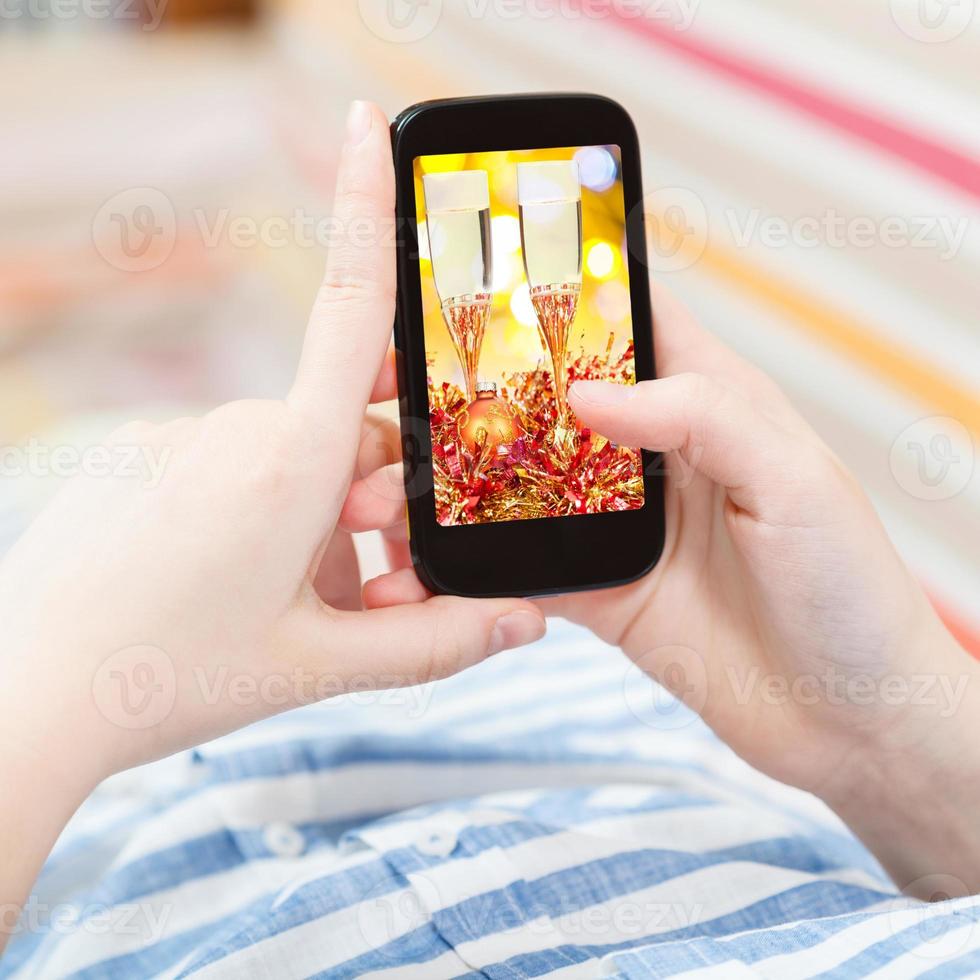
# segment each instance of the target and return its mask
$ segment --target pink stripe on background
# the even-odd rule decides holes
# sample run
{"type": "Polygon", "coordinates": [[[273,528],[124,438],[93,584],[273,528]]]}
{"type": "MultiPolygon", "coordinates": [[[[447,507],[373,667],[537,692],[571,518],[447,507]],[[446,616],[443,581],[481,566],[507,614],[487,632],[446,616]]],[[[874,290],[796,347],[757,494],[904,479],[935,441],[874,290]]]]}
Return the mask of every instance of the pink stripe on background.
{"type": "Polygon", "coordinates": [[[609,21],[618,28],[652,43],[672,50],[705,67],[766,95],[865,142],[946,183],[980,201],[980,161],[965,154],[835,98],[696,38],[692,33],[674,30],[669,24],[649,19],[626,16],[611,5],[609,21]]]}

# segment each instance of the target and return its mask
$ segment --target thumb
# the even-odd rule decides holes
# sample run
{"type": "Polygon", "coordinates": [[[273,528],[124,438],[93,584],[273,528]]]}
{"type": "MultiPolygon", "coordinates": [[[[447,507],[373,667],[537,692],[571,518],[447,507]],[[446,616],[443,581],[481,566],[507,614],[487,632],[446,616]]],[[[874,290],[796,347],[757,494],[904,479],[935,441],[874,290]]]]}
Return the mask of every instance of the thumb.
{"type": "Polygon", "coordinates": [[[541,611],[529,601],[517,599],[479,600],[440,595],[425,601],[358,612],[346,612],[323,608],[306,610],[302,637],[294,648],[300,651],[307,666],[315,670],[336,664],[338,674],[354,674],[370,680],[375,688],[408,686],[448,677],[503,650],[522,646],[542,638],[547,627],[541,611]]]}
{"type": "Polygon", "coordinates": [[[688,373],[628,386],[595,381],[577,381],[570,390],[570,403],[577,417],[585,424],[618,444],[661,452],[678,451],[688,466],[727,489],[730,498],[738,508],[761,520],[777,523],[798,521],[801,487],[827,485],[808,482],[806,475],[825,463],[809,442],[803,442],[741,396],[708,376],[688,373]]]}

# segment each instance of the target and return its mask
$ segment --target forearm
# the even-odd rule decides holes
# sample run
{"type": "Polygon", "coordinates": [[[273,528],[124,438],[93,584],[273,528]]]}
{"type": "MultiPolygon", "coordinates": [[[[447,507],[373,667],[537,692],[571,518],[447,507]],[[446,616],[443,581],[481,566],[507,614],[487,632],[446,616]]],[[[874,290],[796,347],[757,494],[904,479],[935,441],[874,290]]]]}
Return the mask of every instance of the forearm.
{"type": "Polygon", "coordinates": [[[63,828],[93,787],[81,767],[70,764],[71,755],[63,745],[57,761],[46,759],[19,734],[5,731],[0,759],[0,785],[4,788],[0,808],[0,953],[20,928],[20,915],[40,870],[63,828]]]}
{"type": "Polygon", "coordinates": [[[904,710],[905,717],[866,753],[856,749],[854,760],[840,786],[825,794],[825,799],[877,858],[904,892],[926,900],[980,893],[980,666],[943,631],[920,663],[930,665],[915,675],[919,694],[904,710]]]}

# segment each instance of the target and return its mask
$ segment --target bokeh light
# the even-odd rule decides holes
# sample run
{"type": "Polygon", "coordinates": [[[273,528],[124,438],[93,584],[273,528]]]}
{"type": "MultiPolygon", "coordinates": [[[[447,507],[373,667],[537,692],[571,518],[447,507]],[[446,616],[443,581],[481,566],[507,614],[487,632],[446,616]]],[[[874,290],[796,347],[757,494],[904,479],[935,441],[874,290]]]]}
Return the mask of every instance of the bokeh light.
{"type": "Polygon", "coordinates": [[[510,308],[513,315],[523,326],[534,327],[537,323],[536,314],[530,298],[530,291],[527,281],[520,284],[514,291],[511,297],[510,308]]]}
{"type": "Polygon", "coordinates": [[[519,250],[521,246],[521,237],[520,224],[518,218],[512,215],[498,215],[491,219],[493,246],[495,254],[498,250],[503,254],[513,253],[519,250]]]}
{"type": "Polygon", "coordinates": [[[496,299],[506,301],[502,295],[510,291],[523,274],[522,263],[520,256],[521,239],[519,219],[512,215],[499,215],[491,218],[491,226],[493,261],[493,275],[492,286],[496,299]]]}
{"type": "Polygon", "coordinates": [[[615,159],[609,151],[603,147],[595,146],[581,148],[575,153],[574,158],[579,166],[580,179],[583,185],[594,191],[604,191],[615,183],[617,175],[617,164],[615,159]]]}
{"type": "Polygon", "coordinates": [[[611,324],[618,324],[625,320],[630,314],[631,308],[629,291],[620,281],[614,280],[603,283],[595,293],[594,301],[595,307],[600,317],[605,321],[611,324]]]}
{"type": "Polygon", "coordinates": [[[586,268],[589,274],[594,278],[604,280],[613,276],[618,270],[620,259],[618,252],[607,242],[603,240],[591,240],[585,244],[586,268]]]}
{"type": "MultiPolygon", "coordinates": [[[[480,377],[503,386],[515,370],[536,370],[546,357],[527,285],[521,242],[521,229],[516,196],[516,172],[518,163],[548,160],[578,160],[585,165],[582,200],[583,243],[582,264],[582,294],[570,347],[574,353],[604,351],[612,333],[618,346],[626,342],[630,333],[629,282],[624,242],[625,218],[616,147],[590,147],[583,156],[579,147],[494,151],[449,155],[449,163],[461,170],[487,170],[489,184],[493,264],[491,285],[493,298],[492,314],[484,336],[480,361],[480,377]],[[614,181],[602,191],[585,186],[586,180],[601,186],[611,173],[614,181]]],[[[431,376],[456,383],[463,381],[458,359],[444,323],[429,261],[429,244],[424,239],[426,227],[422,176],[424,170],[446,172],[448,164],[433,157],[416,160],[415,179],[417,218],[421,243],[421,287],[423,311],[426,318],[426,346],[431,376]]]]}

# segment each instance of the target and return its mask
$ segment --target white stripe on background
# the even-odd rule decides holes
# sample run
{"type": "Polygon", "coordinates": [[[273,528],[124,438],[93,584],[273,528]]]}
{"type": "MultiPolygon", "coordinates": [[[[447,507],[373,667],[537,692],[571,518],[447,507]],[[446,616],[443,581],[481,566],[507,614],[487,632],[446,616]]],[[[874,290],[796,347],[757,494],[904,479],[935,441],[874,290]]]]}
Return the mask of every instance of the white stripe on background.
{"type": "MultiPolygon", "coordinates": [[[[970,950],[977,951],[978,924],[974,922],[946,932],[934,940],[926,940],[910,949],[900,957],[868,974],[865,980],[912,980],[930,969],[938,969],[945,962],[970,950]]],[[[976,966],[970,971],[976,977],[976,966]]],[[[950,976],[956,975],[950,967],[950,976]]],[[[970,975],[961,971],[960,976],[970,975]]]]}
{"type": "MultiPolygon", "coordinates": [[[[881,118],[890,119],[936,141],[959,148],[961,152],[980,154],[980,130],[975,124],[976,103],[963,87],[947,85],[931,74],[910,71],[908,61],[900,62],[849,38],[815,29],[813,24],[802,19],[795,9],[757,4],[748,0],[700,0],[694,27],[694,35],[729,53],[736,53],[820,92],[828,93],[844,104],[858,106],[881,118]],[[861,90],[854,90],[853,79],[862,80],[861,90]]],[[[882,25],[892,29],[897,40],[907,39],[890,19],[887,2],[877,4],[882,25]]]]}
{"type": "MultiPolygon", "coordinates": [[[[408,876],[418,888],[391,893],[308,922],[236,952],[195,974],[203,980],[214,977],[251,975],[270,962],[286,962],[301,975],[328,969],[373,950],[376,939],[372,926],[378,914],[395,916],[386,921],[385,938],[391,942],[420,925],[416,918],[402,913],[418,898],[431,911],[453,905],[518,880],[526,880],[622,852],[622,846],[602,847],[608,842],[563,834],[574,838],[574,849],[568,841],[560,852],[546,853],[539,840],[497,852],[476,871],[473,859],[465,859],[408,876]],[[385,907],[379,912],[379,899],[385,907]]],[[[605,912],[612,923],[616,906],[631,901],[643,907],[678,906],[703,908],[705,918],[715,918],[799,885],[817,881],[846,881],[875,889],[882,886],[859,872],[844,869],[840,873],[814,874],[756,865],[746,862],[732,862],[682,875],[636,893],[588,906],[605,912]]],[[[460,945],[456,950],[467,963],[491,964],[516,953],[548,948],[560,941],[581,942],[583,932],[562,938],[561,923],[586,916],[585,910],[522,933],[519,945],[509,948],[507,933],[460,945]]],[[[589,942],[616,942],[637,936],[619,936],[614,929],[589,938],[589,942]]],[[[677,922],[668,922],[660,931],[677,928],[677,922]]]]}
{"type": "MultiPolygon", "coordinates": [[[[842,930],[818,944],[798,953],[781,954],[758,961],[752,966],[761,976],[775,980],[801,980],[834,969],[868,947],[892,937],[903,930],[930,918],[951,914],[953,903],[932,905],[908,902],[911,907],[904,909],[897,907],[898,903],[906,904],[906,900],[898,899],[890,909],[842,930]]],[[[892,972],[898,966],[894,962],[881,968],[889,978],[893,976],[915,975],[928,967],[927,957],[915,954],[910,943],[908,950],[912,957],[911,963],[918,963],[917,970],[910,974],[892,972]]],[[[955,937],[949,948],[961,951],[968,937],[964,936],[961,941],[955,937]]],[[[964,930],[980,935],[978,923],[970,923],[964,930]]],[[[924,943],[920,952],[928,952],[929,943],[924,943]]],[[[937,965],[933,956],[931,965],[937,965]]],[[[938,941],[945,943],[945,938],[938,941]]]]}
{"type": "Polygon", "coordinates": [[[862,884],[859,875],[851,877],[851,873],[815,874],[732,861],[716,868],[704,868],[633,893],[621,895],[554,919],[543,919],[507,933],[490,935],[455,947],[462,957],[477,968],[485,967],[516,955],[549,950],[560,945],[603,945],[634,941],[645,935],[653,936],[687,926],[696,927],[804,884],[830,880],[862,884]],[[648,912],[651,916],[642,929],[624,928],[617,923],[616,912],[627,905],[648,912]],[[666,918],[660,922],[661,910],[667,910],[666,918]]]}
{"type": "Polygon", "coordinates": [[[576,787],[612,781],[660,786],[679,786],[717,798],[739,798],[738,793],[719,784],[717,774],[706,775],[648,764],[613,764],[606,760],[565,764],[559,761],[531,764],[486,762],[438,763],[401,762],[351,765],[337,770],[301,771],[281,777],[253,779],[216,785],[182,802],[143,825],[116,861],[117,868],[148,855],[221,830],[252,829],[277,820],[298,823],[341,820],[375,812],[391,813],[426,803],[499,790],[576,787]]]}
{"type": "MultiPolygon", "coordinates": [[[[489,16],[481,24],[481,35],[466,34],[464,24],[458,26],[451,45],[438,50],[439,70],[450,74],[459,67],[480,86],[480,80],[499,80],[502,58],[520,60],[525,69],[524,87],[539,80],[542,90],[598,91],[616,97],[628,105],[647,146],[655,146],[658,153],[679,160],[673,147],[677,133],[645,124],[645,113],[672,120],[679,133],[689,130],[703,132],[717,148],[714,160],[725,161],[724,147],[730,143],[741,153],[756,154],[764,165],[824,189],[824,198],[839,199],[842,189],[859,190],[862,208],[885,213],[963,214],[963,195],[891,156],[763,96],[694,65],[680,55],[604,28],[579,31],[573,25],[531,34],[521,22],[489,16]],[[778,133],[772,141],[752,141],[746,135],[755,133],[778,133]],[[494,31],[498,46],[484,44],[484,31],[494,31]],[[636,66],[651,66],[649,79],[638,78],[636,66]],[[860,178],[873,172],[874,180],[860,178]]],[[[659,182],[655,155],[645,160],[644,174],[648,192],[659,182]]],[[[420,50],[392,53],[406,59],[419,58],[420,50]]],[[[442,19],[447,25],[456,17],[449,8],[442,19]]]]}
{"type": "MultiPolygon", "coordinates": [[[[219,873],[191,880],[171,889],[154,893],[112,908],[120,912],[135,905],[151,911],[155,922],[161,913],[166,915],[162,938],[169,938],[222,919],[242,909],[262,895],[280,888],[310,867],[310,857],[249,862],[219,873]]],[[[114,930],[110,933],[94,934],[81,927],[57,944],[47,958],[33,956],[22,975],[63,976],[85,969],[107,958],[131,954],[147,947],[150,939],[141,929],[137,932],[114,930]]],[[[352,867],[375,859],[375,855],[368,853],[341,857],[334,852],[323,859],[317,856],[325,874],[330,873],[326,868],[352,867]]]]}

